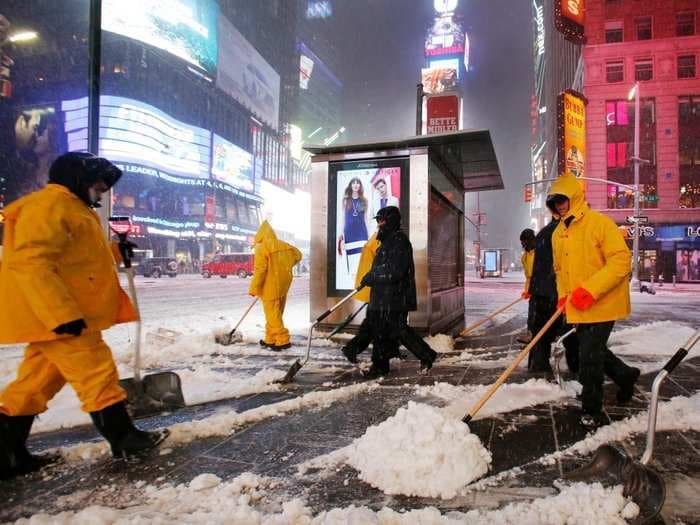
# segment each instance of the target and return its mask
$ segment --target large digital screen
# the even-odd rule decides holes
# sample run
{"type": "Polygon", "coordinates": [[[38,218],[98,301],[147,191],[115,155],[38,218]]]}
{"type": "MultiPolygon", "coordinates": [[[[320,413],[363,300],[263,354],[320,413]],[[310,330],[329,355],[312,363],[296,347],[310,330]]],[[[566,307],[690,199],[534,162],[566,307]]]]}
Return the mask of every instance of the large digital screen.
{"type": "Polygon", "coordinates": [[[700,250],[692,249],[682,249],[676,251],[676,259],[677,263],[676,274],[679,281],[700,281],[700,250]]]}
{"type": "Polygon", "coordinates": [[[215,0],[104,0],[102,4],[102,29],[140,41],[170,53],[203,70],[213,74],[217,65],[217,21],[219,9],[215,0]]]}
{"type": "MultiPolygon", "coordinates": [[[[113,161],[133,162],[148,167],[160,169],[174,176],[205,179],[209,177],[211,131],[181,122],[152,106],[136,100],[120,97],[102,95],[100,99],[100,128],[99,153],[113,161]]],[[[86,97],[79,99],[62,101],[61,108],[65,115],[65,130],[70,151],[87,150],[88,99],[86,97]]]]}
{"type": "Polygon", "coordinates": [[[422,83],[424,87],[424,92],[430,94],[439,94],[448,91],[454,91],[457,87],[457,78],[458,76],[457,69],[447,68],[431,68],[422,68],[422,83]]]}
{"type": "Polygon", "coordinates": [[[213,152],[212,174],[215,179],[239,189],[247,192],[254,193],[255,188],[254,184],[253,163],[252,154],[217,135],[213,134],[213,152]]]}
{"type": "Polygon", "coordinates": [[[274,129],[278,128],[279,106],[280,76],[264,59],[258,52],[224,16],[220,16],[218,28],[219,40],[217,86],[237,100],[274,129]]]}
{"type": "Polygon", "coordinates": [[[361,252],[368,239],[378,229],[374,217],[380,209],[389,206],[396,206],[401,209],[403,227],[408,226],[408,160],[403,158],[375,161],[336,162],[330,165],[329,196],[328,266],[329,270],[328,288],[331,295],[351,290],[354,286],[361,252]]]}

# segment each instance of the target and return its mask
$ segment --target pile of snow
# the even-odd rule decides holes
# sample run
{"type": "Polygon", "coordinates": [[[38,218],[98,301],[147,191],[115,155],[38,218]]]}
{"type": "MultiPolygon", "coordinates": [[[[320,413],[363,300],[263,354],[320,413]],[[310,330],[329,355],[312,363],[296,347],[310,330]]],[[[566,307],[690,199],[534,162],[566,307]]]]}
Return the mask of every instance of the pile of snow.
{"type": "Polygon", "coordinates": [[[424,339],[427,344],[438,354],[443,353],[448,353],[454,351],[454,339],[450,336],[446,334],[437,334],[433,336],[429,336],[424,339]]]}
{"type": "Polygon", "coordinates": [[[697,331],[692,327],[672,321],[660,321],[614,331],[611,336],[609,342],[611,349],[616,355],[671,356],[697,331]]]}
{"type": "Polygon", "coordinates": [[[378,425],[369,427],[363,436],[357,439],[350,447],[347,462],[357,470],[361,479],[388,494],[403,494],[409,496],[438,497],[445,499],[453,498],[460,490],[472,481],[486,474],[491,462],[491,455],[483,446],[478,437],[470,433],[469,428],[460,421],[446,418],[440,410],[425,404],[409,402],[408,407],[399,409],[395,415],[378,425]]]}
{"type": "Polygon", "coordinates": [[[59,523],[63,525],[108,524],[114,523],[119,525],[150,523],[173,524],[179,523],[198,524],[303,525],[339,525],[346,524],[379,525],[455,525],[467,523],[471,525],[529,525],[581,525],[595,523],[620,525],[637,516],[639,508],[622,497],[622,487],[605,488],[599,483],[588,485],[579,483],[563,488],[557,495],[526,502],[515,503],[498,510],[473,510],[467,513],[453,512],[443,514],[433,506],[401,513],[386,507],[377,512],[365,507],[354,506],[331,509],[315,516],[302,500],[294,499],[274,506],[267,502],[266,489],[275,487],[273,480],[246,473],[226,483],[213,474],[203,474],[186,484],[157,487],[149,485],[139,489],[142,495],[127,508],[119,509],[93,505],[77,512],[69,511],[54,515],[37,514],[28,519],[17,520],[16,525],[34,525],[59,523]]]}
{"type": "Polygon", "coordinates": [[[286,372],[279,370],[265,368],[253,376],[236,377],[230,373],[217,372],[207,365],[189,369],[177,371],[182,381],[184,397],[187,405],[191,405],[223,399],[235,398],[256,393],[276,391],[280,389],[280,385],[273,382],[284,377],[286,372]]]}

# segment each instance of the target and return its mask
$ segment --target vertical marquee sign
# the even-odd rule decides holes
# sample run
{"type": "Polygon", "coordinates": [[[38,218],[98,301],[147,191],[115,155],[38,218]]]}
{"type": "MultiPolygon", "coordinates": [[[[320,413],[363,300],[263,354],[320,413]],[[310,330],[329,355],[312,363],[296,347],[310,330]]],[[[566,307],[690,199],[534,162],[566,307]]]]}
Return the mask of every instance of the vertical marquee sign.
{"type": "Polygon", "coordinates": [[[558,175],[570,174],[579,177],[585,176],[586,136],[586,118],[585,107],[588,100],[581,94],[572,90],[566,90],[558,96],[558,175]]]}
{"type": "Polygon", "coordinates": [[[584,27],[585,0],[554,0],[554,7],[555,27],[563,34],[565,39],[577,44],[583,44],[585,40],[584,27]]]}

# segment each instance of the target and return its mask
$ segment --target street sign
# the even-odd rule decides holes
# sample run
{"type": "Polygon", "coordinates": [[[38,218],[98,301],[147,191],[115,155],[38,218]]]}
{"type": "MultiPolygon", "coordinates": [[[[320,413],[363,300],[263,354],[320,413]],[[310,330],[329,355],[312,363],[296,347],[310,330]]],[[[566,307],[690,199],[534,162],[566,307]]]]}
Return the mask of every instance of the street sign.
{"type": "Polygon", "coordinates": [[[648,224],[649,222],[649,217],[647,216],[627,216],[626,221],[631,224],[639,223],[640,224],[648,224]]]}

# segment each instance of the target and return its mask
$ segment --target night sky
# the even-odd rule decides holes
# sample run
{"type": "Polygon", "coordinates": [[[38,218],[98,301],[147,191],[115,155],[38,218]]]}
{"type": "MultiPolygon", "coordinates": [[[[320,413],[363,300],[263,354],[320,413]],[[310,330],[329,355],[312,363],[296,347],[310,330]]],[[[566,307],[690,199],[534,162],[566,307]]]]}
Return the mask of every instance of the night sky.
{"type": "MultiPolygon", "coordinates": [[[[481,208],[488,213],[484,247],[519,247],[518,236],[522,229],[529,226],[528,212],[522,198],[522,185],[530,180],[529,154],[530,144],[529,103],[533,80],[531,32],[531,6],[529,0],[460,0],[458,11],[463,15],[471,45],[471,66],[465,82],[464,128],[485,128],[491,131],[506,189],[481,194],[481,208]]],[[[433,0],[337,0],[333,3],[334,13],[327,26],[342,58],[339,76],[345,83],[343,123],[347,128],[346,142],[356,142],[415,135],[415,89],[423,62],[424,36],[434,17],[433,0]]]]}

